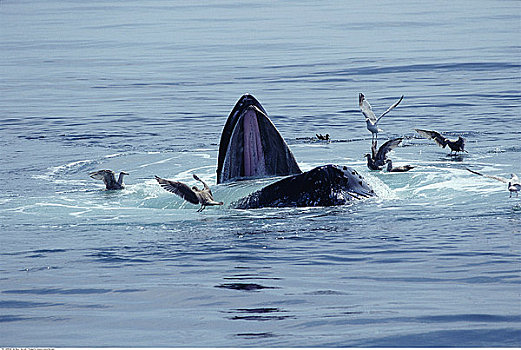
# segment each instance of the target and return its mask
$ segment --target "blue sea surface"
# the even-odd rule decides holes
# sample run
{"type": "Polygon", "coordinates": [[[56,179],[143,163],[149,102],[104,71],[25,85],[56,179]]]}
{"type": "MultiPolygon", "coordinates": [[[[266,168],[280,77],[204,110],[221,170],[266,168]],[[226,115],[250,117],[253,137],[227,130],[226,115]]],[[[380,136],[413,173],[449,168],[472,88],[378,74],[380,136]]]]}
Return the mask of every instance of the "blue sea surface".
{"type": "Polygon", "coordinates": [[[0,320],[0,346],[105,347],[521,347],[521,197],[509,198],[506,184],[467,172],[466,167],[494,176],[521,175],[521,1],[286,1],[48,0],[6,0],[0,2],[0,320]],[[352,166],[372,185],[378,197],[343,207],[234,209],[228,204],[271,182],[267,179],[215,185],[220,132],[236,100],[246,91],[260,100],[304,171],[326,163],[352,166]],[[404,143],[390,154],[394,165],[410,164],[416,167],[408,173],[369,172],[363,155],[370,151],[371,137],[358,106],[358,94],[363,92],[378,116],[403,94],[403,102],[380,121],[379,141],[404,136],[404,143]],[[211,184],[215,198],[227,204],[197,213],[197,207],[158,187],[154,175],[194,184],[193,172],[211,184]],[[432,141],[419,138],[413,128],[436,130],[451,138],[465,137],[468,152],[454,158],[432,141]],[[100,168],[129,172],[123,191],[103,191],[103,184],[87,175],[100,168]],[[314,134],[331,134],[332,143],[314,142],[314,134]]]}

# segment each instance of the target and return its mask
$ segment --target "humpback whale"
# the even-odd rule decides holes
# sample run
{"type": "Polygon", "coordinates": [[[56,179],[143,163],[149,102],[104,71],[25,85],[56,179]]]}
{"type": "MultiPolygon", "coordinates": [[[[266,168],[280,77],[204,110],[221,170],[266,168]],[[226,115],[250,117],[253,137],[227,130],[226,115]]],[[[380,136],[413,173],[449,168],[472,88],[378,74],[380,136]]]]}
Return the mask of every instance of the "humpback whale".
{"type": "Polygon", "coordinates": [[[464,152],[469,153],[464,149],[465,141],[460,135],[457,140],[451,140],[443,136],[439,133],[435,131],[426,130],[418,129],[414,130],[421,136],[428,139],[433,139],[440,147],[444,148],[448,145],[451,150],[450,155],[453,152],[464,152]]]}
{"type": "Polygon", "coordinates": [[[217,184],[224,183],[242,179],[300,174],[301,170],[288,146],[269,118],[265,110],[255,97],[249,94],[244,94],[236,103],[229,116],[222,131],[219,148],[217,171],[217,184]]]}
{"type": "Polygon", "coordinates": [[[267,207],[304,207],[341,205],[353,201],[375,196],[374,191],[355,170],[345,166],[331,165],[326,165],[318,167],[303,173],[300,169],[290,149],[269,118],[265,110],[252,95],[246,94],[239,99],[228,118],[221,136],[219,151],[217,173],[217,183],[224,183],[242,179],[276,176],[288,176],[232,203],[231,208],[248,209],[267,207]]]}
{"type": "Polygon", "coordinates": [[[117,182],[115,179],[115,175],[114,171],[110,170],[100,170],[93,172],[89,173],[89,176],[94,179],[101,180],[105,183],[106,190],[119,190],[124,188],[123,179],[124,175],[130,175],[124,171],[120,172],[117,182]]]}
{"type": "Polygon", "coordinates": [[[347,166],[329,165],[324,165],[303,173],[287,177],[263,188],[233,203],[231,206],[237,209],[250,209],[268,207],[306,207],[343,205],[353,201],[367,198],[375,196],[375,192],[355,170],[347,166]]]}

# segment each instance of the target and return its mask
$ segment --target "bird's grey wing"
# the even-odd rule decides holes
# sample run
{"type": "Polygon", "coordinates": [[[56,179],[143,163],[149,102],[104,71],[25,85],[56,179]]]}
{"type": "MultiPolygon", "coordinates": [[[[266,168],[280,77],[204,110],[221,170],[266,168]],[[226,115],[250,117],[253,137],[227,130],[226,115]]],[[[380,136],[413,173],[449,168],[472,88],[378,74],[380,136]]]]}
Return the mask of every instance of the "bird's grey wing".
{"type": "Polygon", "coordinates": [[[194,204],[199,204],[199,200],[196,194],[190,187],[183,183],[175,181],[172,181],[160,178],[158,176],[154,176],[158,182],[164,189],[181,197],[187,201],[194,204]]]}
{"type": "Polygon", "coordinates": [[[468,168],[464,168],[470,172],[475,174],[481,176],[493,179],[499,181],[504,182],[502,183],[507,183],[511,180],[502,177],[489,175],[483,174],[473,170],[472,170],[468,168]]]}
{"type": "Polygon", "coordinates": [[[97,171],[89,173],[89,176],[94,179],[100,180],[104,180],[106,174],[110,174],[110,173],[114,174],[114,172],[110,170],[100,170],[98,171],[97,171]]]}
{"type": "Polygon", "coordinates": [[[376,159],[384,160],[388,152],[389,152],[395,148],[402,142],[403,138],[395,138],[397,139],[393,139],[386,142],[380,147],[376,156],[376,159]]]}
{"type": "Polygon", "coordinates": [[[511,178],[512,179],[508,180],[514,184],[520,184],[520,182],[519,177],[515,174],[511,174],[511,178]]]}
{"type": "Polygon", "coordinates": [[[378,117],[377,122],[384,116],[400,104],[401,100],[402,101],[404,97],[403,94],[400,99],[392,105],[382,114],[378,117]]]}
{"type": "Polygon", "coordinates": [[[420,129],[415,129],[416,132],[421,136],[425,138],[432,139],[441,147],[445,147],[447,143],[445,137],[442,136],[442,135],[435,131],[424,130],[420,129]]]}
{"type": "Polygon", "coordinates": [[[362,112],[365,117],[366,121],[370,120],[373,124],[377,122],[376,116],[372,110],[371,106],[362,93],[360,93],[359,96],[359,105],[362,112]]]}
{"type": "Polygon", "coordinates": [[[204,187],[205,190],[210,190],[210,188],[207,184],[206,182],[201,179],[195,174],[193,174],[193,178],[198,181],[202,183],[204,187]]]}

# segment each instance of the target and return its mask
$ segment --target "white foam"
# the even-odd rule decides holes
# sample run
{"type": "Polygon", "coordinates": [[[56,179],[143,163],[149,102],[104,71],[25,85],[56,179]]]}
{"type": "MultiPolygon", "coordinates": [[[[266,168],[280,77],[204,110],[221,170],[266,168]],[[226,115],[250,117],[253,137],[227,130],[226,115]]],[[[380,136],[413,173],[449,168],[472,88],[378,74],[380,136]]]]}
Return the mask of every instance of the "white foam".
{"type": "Polygon", "coordinates": [[[83,160],[71,162],[63,165],[51,167],[47,169],[49,170],[44,174],[38,175],[33,176],[34,179],[40,179],[57,183],[67,183],[67,180],[61,180],[56,178],[57,175],[61,173],[67,172],[85,165],[93,163],[97,163],[97,161],[88,159],[87,160],[83,160]]]}
{"type": "MultiPolygon", "coordinates": [[[[205,165],[207,166],[202,166],[193,168],[180,172],[176,175],[176,178],[187,179],[193,179],[192,173],[193,174],[198,172],[198,170],[205,169],[211,169],[213,170],[215,166],[213,165],[205,165]]],[[[208,183],[209,183],[210,180],[214,180],[215,179],[215,175],[209,176],[202,175],[198,175],[202,178],[203,176],[205,177],[203,180],[208,183]]]]}
{"type": "Polygon", "coordinates": [[[395,199],[399,198],[395,191],[393,190],[379,178],[369,173],[364,173],[366,174],[362,174],[366,181],[373,189],[378,197],[378,198],[388,200],[395,199]]]}
{"type": "Polygon", "coordinates": [[[203,158],[205,159],[209,159],[211,158],[210,154],[204,153],[193,153],[194,156],[198,156],[203,158]]]}
{"type": "Polygon", "coordinates": [[[114,154],[107,155],[103,158],[114,158],[116,157],[125,155],[125,153],[116,153],[114,154]]]}
{"type": "MultiPolygon", "coordinates": [[[[178,158],[178,156],[173,156],[175,157],[171,157],[154,162],[148,163],[138,166],[138,168],[142,168],[147,167],[152,165],[163,164],[176,158],[178,158]]],[[[175,166],[180,166],[180,164],[175,164],[175,166]]]]}

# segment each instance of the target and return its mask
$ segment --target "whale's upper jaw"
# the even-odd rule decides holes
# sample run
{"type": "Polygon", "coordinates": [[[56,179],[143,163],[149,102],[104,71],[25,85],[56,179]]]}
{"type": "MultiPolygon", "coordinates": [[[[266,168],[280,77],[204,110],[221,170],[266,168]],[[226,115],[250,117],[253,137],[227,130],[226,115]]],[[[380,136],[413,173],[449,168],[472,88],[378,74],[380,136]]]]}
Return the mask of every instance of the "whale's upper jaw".
{"type": "Polygon", "coordinates": [[[272,176],[280,176],[301,173],[294,157],[286,143],[267,115],[265,110],[259,102],[251,95],[245,94],[239,100],[234,107],[227,120],[221,136],[219,151],[217,171],[217,183],[229,182],[238,179],[272,176]]]}

